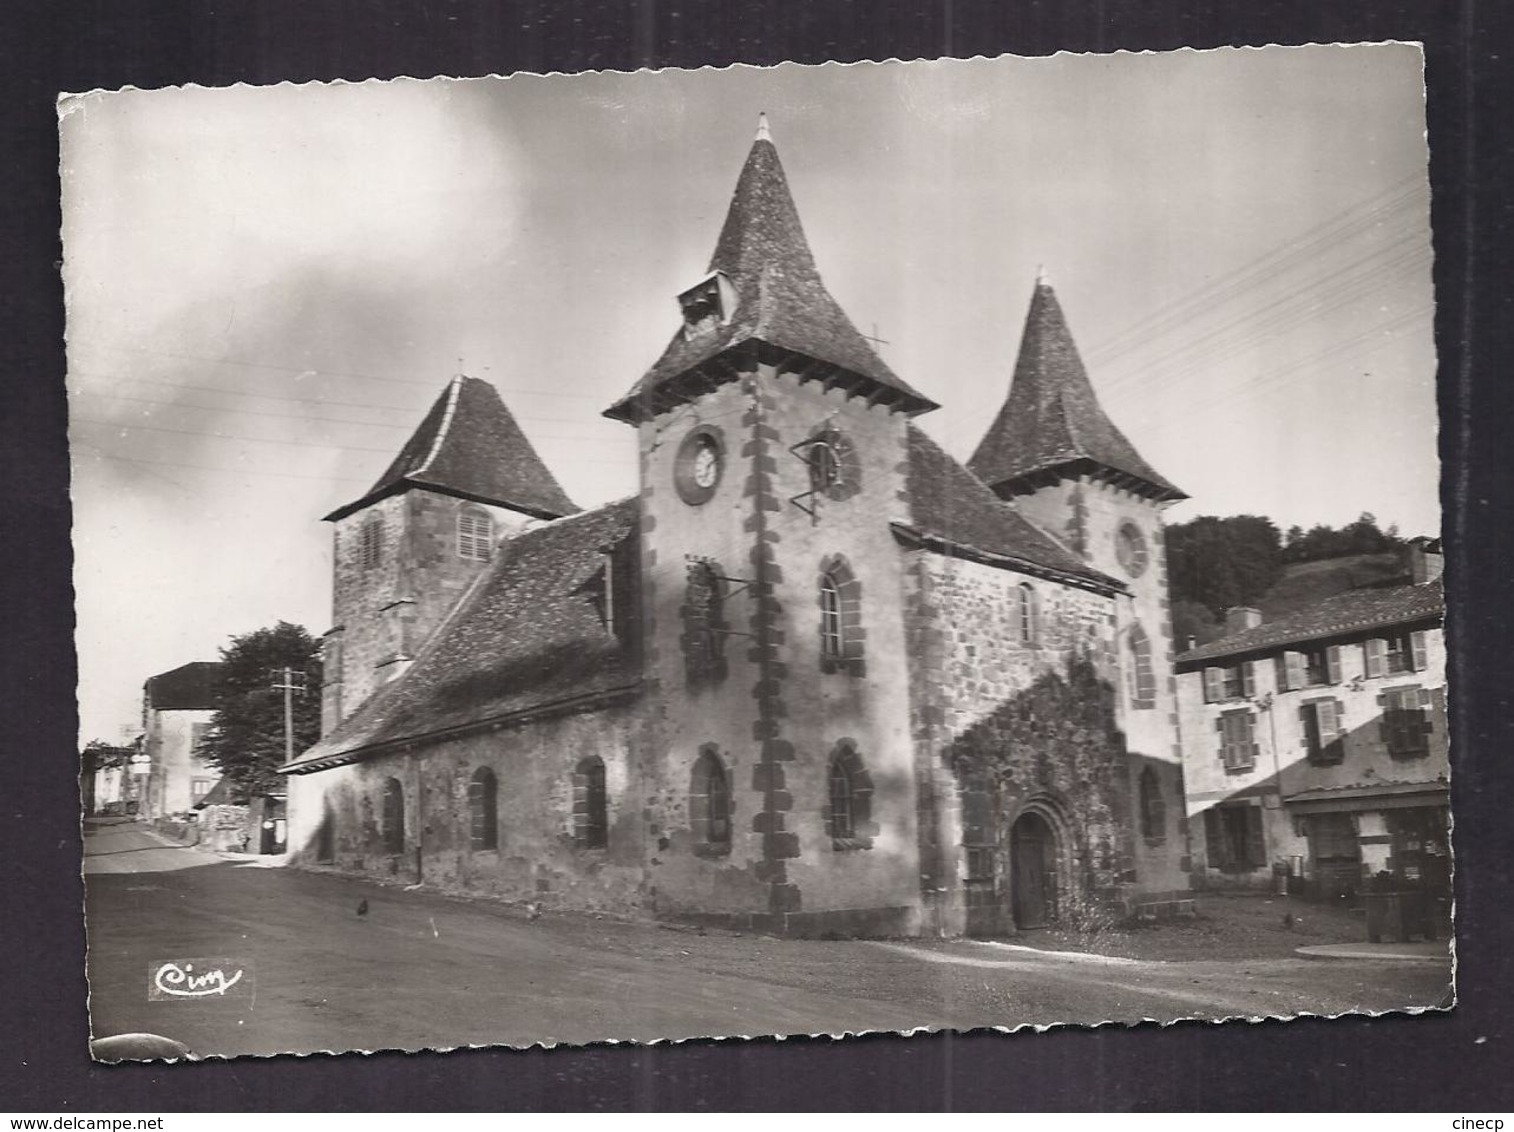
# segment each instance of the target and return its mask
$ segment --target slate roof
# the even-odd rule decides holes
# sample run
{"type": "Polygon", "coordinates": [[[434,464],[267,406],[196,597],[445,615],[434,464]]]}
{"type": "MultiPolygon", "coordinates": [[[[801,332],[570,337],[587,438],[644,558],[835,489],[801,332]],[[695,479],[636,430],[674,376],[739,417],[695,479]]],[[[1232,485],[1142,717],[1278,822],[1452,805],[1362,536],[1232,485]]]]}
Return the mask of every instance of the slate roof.
{"type": "Polygon", "coordinates": [[[736,303],[729,322],[706,334],[686,339],[680,327],[660,358],[627,395],[606,410],[605,416],[628,421],[642,420],[683,399],[675,380],[700,364],[741,343],[754,340],[830,363],[854,376],[856,388],[879,400],[890,400],[912,414],[938,407],[891,371],[826,290],[814,262],[776,150],[763,125],[742,170],[708,270],[726,275],[736,291],[736,303]]]}
{"type": "Polygon", "coordinates": [[[460,374],[449,383],[398,455],[365,495],[325,516],[333,522],[379,499],[413,486],[485,503],[507,507],[540,518],[555,518],[578,511],[546,467],[490,383],[460,374]]]}
{"type": "Polygon", "coordinates": [[[144,683],[144,694],[149,710],[211,710],[215,708],[214,696],[219,683],[222,666],[220,662],[203,661],[190,663],[150,678],[144,683]]]}
{"type": "Polygon", "coordinates": [[[1444,616],[1444,596],[1441,581],[1346,591],[1288,615],[1180,654],[1175,660],[1178,665],[1188,665],[1203,661],[1278,648],[1288,645],[1438,619],[1444,616]]]}
{"type": "Polygon", "coordinates": [[[495,558],[402,676],[380,688],[330,733],[284,768],[293,774],[337,764],[370,747],[423,737],[637,684],[638,666],[602,622],[585,586],[605,564],[604,552],[636,533],[639,503],[632,498],[543,524],[502,542],[495,558]]]}
{"type": "Polygon", "coordinates": [[[986,484],[941,449],[919,428],[908,426],[909,457],[907,479],[912,527],[922,537],[947,542],[958,548],[1015,560],[1028,566],[1094,584],[1097,588],[1118,591],[1125,589],[1120,582],[1091,568],[1072,550],[1021,514],[1013,504],[1000,499],[986,484]]]}
{"type": "Polygon", "coordinates": [[[967,466],[989,485],[1085,461],[1137,478],[1159,499],[1182,499],[1188,496],[1153,470],[1105,414],[1098,401],[1057,298],[1049,283],[1038,279],[1030,305],[1008,397],[967,466]]]}

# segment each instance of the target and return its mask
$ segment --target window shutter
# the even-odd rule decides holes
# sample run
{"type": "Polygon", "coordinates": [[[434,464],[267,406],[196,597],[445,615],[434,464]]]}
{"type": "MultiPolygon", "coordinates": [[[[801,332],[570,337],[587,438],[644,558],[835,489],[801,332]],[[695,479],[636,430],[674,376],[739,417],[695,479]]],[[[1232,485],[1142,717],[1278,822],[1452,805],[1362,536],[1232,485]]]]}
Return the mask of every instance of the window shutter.
{"type": "Polygon", "coordinates": [[[1255,696],[1255,662],[1247,661],[1241,664],[1242,695],[1247,698],[1255,696]]]}
{"type": "Polygon", "coordinates": [[[1335,732],[1333,738],[1338,741],[1343,742],[1346,734],[1346,727],[1344,717],[1344,704],[1338,700],[1330,701],[1334,715],[1335,732]]]}
{"type": "Polygon", "coordinates": [[[1326,761],[1337,761],[1340,757],[1340,749],[1337,745],[1341,737],[1339,710],[1339,703],[1334,700],[1320,700],[1314,704],[1318,750],[1319,756],[1326,761]]]}
{"type": "Polygon", "coordinates": [[[1341,661],[1342,651],[1340,645],[1330,645],[1326,651],[1327,679],[1330,684],[1338,683],[1342,680],[1341,669],[1341,661]]]}
{"type": "Polygon", "coordinates": [[[1215,807],[1204,811],[1205,838],[1209,865],[1222,868],[1229,864],[1226,840],[1223,835],[1219,812],[1215,807]]]}
{"type": "Polygon", "coordinates": [[[1364,644],[1365,666],[1365,673],[1368,678],[1384,676],[1386,668],[1386,661],[1387,641],[1382,638],[1370,638],[1364,644]]]}
{"type": "Polygon", "coordinates": [[[1260,807],[1246,807],[1248,866],[1257,867],[1266,865],[1266,851],[1263,827],[1262,811],[1260,807]]]}
{"type": "Polygon", "coordinates": [[[1424,671],[1427,666],[1427,656],[1426,633],[1422,631],[1417,631],[1410,634],[1412,664],[1414,671],[1424,671]]]}
{"type": "Polygon", "coordinates": [[[1223,669],[1216,667],[1206,667],[1203,671],[1204,702],[1209,703],[1218,702],[1223,699],[1223,669]]]}
{"type": "Polygon", "coordinates": [[[1306,683],[1305,658],[1302,652],[1289,650],[1283,654],[1282,674],[1284,678],[1280,686],[1282,690],[1291,690],[1304,687],[1306,683]]]}

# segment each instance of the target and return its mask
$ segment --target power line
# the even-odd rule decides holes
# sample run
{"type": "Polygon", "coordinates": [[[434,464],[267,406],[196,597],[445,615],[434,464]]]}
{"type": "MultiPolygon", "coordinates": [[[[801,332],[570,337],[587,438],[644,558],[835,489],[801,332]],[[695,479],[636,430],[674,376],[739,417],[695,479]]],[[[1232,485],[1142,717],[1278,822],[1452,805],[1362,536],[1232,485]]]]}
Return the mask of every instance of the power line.
{"type": "MultiPolygon", "coordinates": [[[[312,449],[359,452],[393,456],[393,449],[305,442],[271,438],[250,437],[141,424],[106,421],[93,418],[74,416],[70,421],[85,424],[90,424],[102,427],[183,435],[237,442],[265,443],[312,449]]],[[[579,457],[580,462],[589,463],[622,465],[635,462],[635,457],[613,459],[605,458],[579,457]]]]}
{"type": "Polygon", "coordinates": [[[327,477],[249,469],[235,469],[170,461],[141,459],[108,452],[92,444],[86,444],[89,448],[98,453],[103,459],[141,465],[154,465],[257,478],[264,477],[273,477],[306,480],[325,483],[338,482],[369,484],[370,480],[351,477],[331,476],[327,477]]]}
{"type": "MultiPolygon", "coordinates": [[[[298,367],[269,363],[186,354],[118,344],[95,342],[93,348],[141,353],[179,360],[245,368],[261,369],[342,379],[372,381],[409,386],[436,388],[435,382],[387,377],[366,373],[317,369],[313,367],[298,367]]],[[[602,398],[594,395],[495,386],[500,392],[515,395],[553,397],[597,401],[602,398]]],[[[86,349],[92,345],[84,341],[86,349]]],[[[69,345],[77,344],[72,338],[69,345]]]]}
{"type": "Polygon", "coordinates": [[[1220,348],[1239,349],[1265,335],[1284,331],[1336,309],[1405,277],[1431,253],[1427,242],[1416,242],[1413,247],[1399,244],[1377,249],[1277,299],[1246,311],[1103,384],[1105,393],[1135,383],[1142,375],[1186,354],[1211,353],[1220,348]],[[1315,302],[1311,297],[1330,286],[1329,299],[1315,302]],[[1238,329],[1242,332],[1237,340],[1226,342],[1225,337],[1238,329]],[[1386,262],[1374,262],[1388,255],[1386,262]]]}
{"type": "MultiPolygon", "coordinates": [[[[379,428],[409,432],[414,430],[415,425],[368,421],[313,415],[271,412],[237,407],[206,405],[189,402],[171,401],[91,390],[78,390],[80,395],[154,405],[173,410],[193,410],[217,414],[242,415],[297,421],[309,424],[332,424],[379,428]]],[[[537,439],[565,440],[599,440],[603,437],[579,431],[558,432],[532,429],[537,439]]],[[[519,421],[535,424],[536,418],[519,417],[519,421]]]]}
{"type": "MultiPolygon", "coordinates": [[[[1218,409],[1232,406],[1267,391],[1278,379],[1301,370],[1308,371],[1319,364],[1374,338],[1386,335],[1433,312],[1433,304],[1409,311],[1378,324],[1352,338],[1335,344],[1286,366],[1252,378],[1192,407],[1185,407],[1179,419],[1165,413],[1162,420],[1152,432],[1163,433],[1177,427],[1191,427],[1193,422],[1218,409]]],[[[1280,388],[1293,383],[1285,381],[1280,388]]]]}
{"type": "Polygon", "coordinates": [[[1260,257],[1225,274],[1207,286],[1156,309],[1102,341],[1096,342],[1088,353],[1089,362],[1102,363],[1112,355],[1127,352],[1124,345],[1128,339],[1156,337],[1191,321],[1207,308],[1213,308],[1266,283],[1302,261],[1307,261],[1320,247],[1340,243],[1371,228],[1384,217],[1423,196],[1423,182],[1413,174],[1378,195],[1349,208],[1260,257]]]}
{"type": "MultiPolygon", "coordinates": [[[[169,388],[201,391],[223,396],[281,401],[295,403],[399,413],[415,416],[417,411],[413,405],[395,405],[340,401],[234,390],[182,382],[174,382],[117,374],[70,366],[69,376],[79,375],[107,380],[149,384],[169,388]]],[[[518,420],[563,423],[581,423],[582,417],[566,418],[516,414],[518,420]]],[[[79,392],[93,392],[81,388],[79,392]]]]}

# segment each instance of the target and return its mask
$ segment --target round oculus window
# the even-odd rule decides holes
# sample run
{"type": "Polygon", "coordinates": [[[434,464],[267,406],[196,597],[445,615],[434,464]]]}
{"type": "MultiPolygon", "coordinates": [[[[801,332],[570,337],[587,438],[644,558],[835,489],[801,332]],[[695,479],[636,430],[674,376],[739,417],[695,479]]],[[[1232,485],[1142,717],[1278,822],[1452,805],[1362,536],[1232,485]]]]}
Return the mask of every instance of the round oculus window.
{"type": "Polygon", "coordinates": [[[1116,551],[1118,560],[1123,569],[1132,577],[1138,577],[1144,573],[1149,563],[1150,554],[1146,538],[1135,524],[1126,521],[1118,530],[1116,537],[1116,551]]]}
{"type": "Polygon", "coordinates": [[[713,496],[722,476],[724,460],[724,447],[719,430],[712,426],[700,426],[691,431],[682,441],[675,459],[674,475],[675,485],[682,499],[692,505],[704,503],[713,496]]]}

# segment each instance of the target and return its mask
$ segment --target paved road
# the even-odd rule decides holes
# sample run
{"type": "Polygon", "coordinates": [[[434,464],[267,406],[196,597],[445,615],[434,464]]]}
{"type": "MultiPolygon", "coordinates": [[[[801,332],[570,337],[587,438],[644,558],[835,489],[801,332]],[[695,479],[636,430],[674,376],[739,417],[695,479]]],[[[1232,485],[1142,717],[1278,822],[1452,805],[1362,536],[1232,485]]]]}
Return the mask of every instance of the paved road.
{"type": "Polygon", "coordinates": [[[532,922],[508,907],[386,887],[351,878],[262,867],[168,845],[136,825],[98,826],[85,834],[92,1019],[95,1035],[144,1030],[178,1038],[200,1055],[222,1055],[719,1036],[987,1026],[1374,1011],[1435,1004],[1447,990],[1447,966],[1297,960],[1183,963],[1068,957],[982,942],[791,941],[727,933],[698,933],[552,913],[532,922]],[[238,996],[148,1001],[149,972],[161,961],[221,956],[249,972],[238,996]],[[359,918],[355,907],[366,897],[370,913],[359,918]]]}

